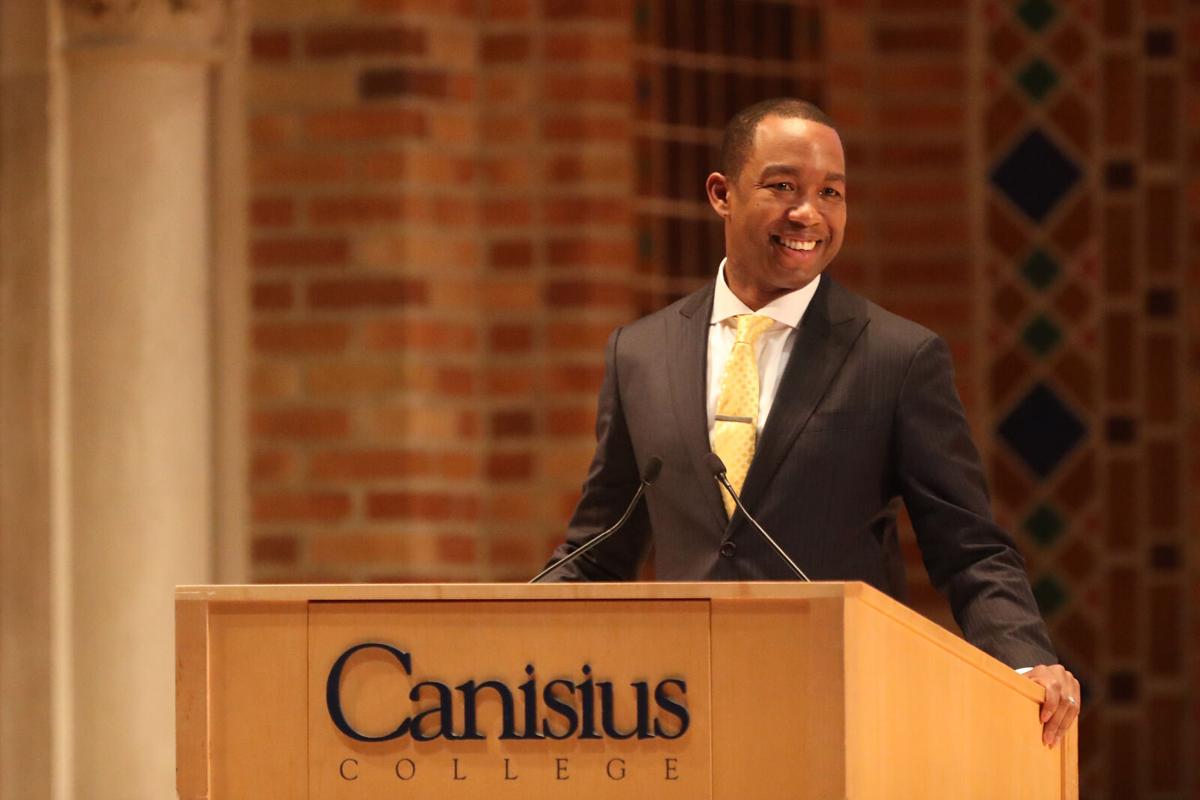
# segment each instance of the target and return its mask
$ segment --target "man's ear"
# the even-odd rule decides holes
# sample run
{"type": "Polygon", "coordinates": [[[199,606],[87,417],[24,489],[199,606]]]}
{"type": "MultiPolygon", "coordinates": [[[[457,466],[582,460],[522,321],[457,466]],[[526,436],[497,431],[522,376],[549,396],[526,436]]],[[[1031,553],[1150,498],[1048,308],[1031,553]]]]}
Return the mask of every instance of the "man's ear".
{"type": "Polygon", "coordinates": [[[705,184],[706,192],[709,202],[719,216],[725,219],[730,215],[729,200],[730,183],[724,175],[718,172],[713,172],[708,177],[705,184]]]}

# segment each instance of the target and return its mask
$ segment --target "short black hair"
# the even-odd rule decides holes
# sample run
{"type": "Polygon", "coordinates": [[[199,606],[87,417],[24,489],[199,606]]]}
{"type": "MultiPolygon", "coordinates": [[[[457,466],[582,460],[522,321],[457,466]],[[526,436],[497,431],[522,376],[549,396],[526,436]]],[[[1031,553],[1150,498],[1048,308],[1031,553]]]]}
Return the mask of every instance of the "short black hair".
{"type": "Polygon", "coordinates": [[[725,127],[720,156],[720,171],[729,179],[735,179],[749,157],[758,124],[765,118],[772,115],[787,118],[798,118],[823,124],[837,131],[836,125],[828,115],[813,103],[795,98],[781,97],[761,101],[739,111],[730,120],[725,127]]]}

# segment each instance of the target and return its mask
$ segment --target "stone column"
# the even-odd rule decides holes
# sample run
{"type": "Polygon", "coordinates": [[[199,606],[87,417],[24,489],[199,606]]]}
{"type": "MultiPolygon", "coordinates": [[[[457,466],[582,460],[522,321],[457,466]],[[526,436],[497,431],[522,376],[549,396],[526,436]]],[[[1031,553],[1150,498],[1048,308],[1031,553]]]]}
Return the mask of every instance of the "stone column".
{"type": "Polygon", "coordinates": [[[227,6],[217,0],[78,0],[64,3],[66,84],[70,382],[71,588],[74,796],[82,798],[160,798],[174,795],[174,729],[173,585],[211,581],[213,510],[213,401],[210,248],[212,237],[210,185],[211,81],[227,6]]]}
{"type": "Polygon", "coordinates": [[[221,506],[216,463],[223,429],[215,367],[221,348],[216,297],[227,295],[225,282],[214,267],[231,249],[214,210],[228,208],[215,197],[226,178],[218,157],[220,69],[232,51],[237,0],[17,0],[4,6],[2,37],[42,36],[45,68],[34,70],[44,102],[37,132],[25,132],[23,115],[37,111],[3,103],[4,165],[0,231],[16,232],[34,258],[0,257],[4,314],[18,310],[28,329],[0,332],[0,413],[5,441],[19,447],[0,454],[0,552],[4,557],[2,577],[16,576],[17,586],[0,590],[0,687],[27,690],[15,710],[0,710],[0,788],[22,798],[153,799],[174,797],[174,673],[173,586],[213,580],[215,529],[221,506]],[[46,213],[34,226],[20,208],[30,198],[46,213]],[[40,31],[12,30],[7,23],[37,18],[40,31]],[[26,188],[13,180],[28,171],[41,182],[26,188]],[[33,152],[45,160],[27,169],[20,153],[33,152]],[[10,10],[48,7],[48,16],[10,10]],[[30,745],[20,744],[27,728],[37,735],[30,745]],[[28,779],[9,776],[32,766],[28,779]]]}

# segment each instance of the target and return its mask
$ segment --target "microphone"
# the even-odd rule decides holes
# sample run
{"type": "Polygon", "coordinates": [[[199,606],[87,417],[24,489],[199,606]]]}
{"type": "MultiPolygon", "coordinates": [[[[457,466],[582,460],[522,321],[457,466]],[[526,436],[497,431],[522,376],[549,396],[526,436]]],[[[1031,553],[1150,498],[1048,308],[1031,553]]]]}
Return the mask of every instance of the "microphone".
{"type": "Polygon", "coordinates": [[[714,452],[709,452],[706,458],[706,463],[712,473],[733,499],[737,508],[745,516],[785,562],[796,576],[806,582],[811,582],[810,578],[806,575],[782,548],[749,513],[744,506],[738,494],[727,479],[725,465],[719,456],[714,452]]]}
{"type": "Polygon", "coordinates": [[[639,487],[622,515],[612,526],[598,534],[577,549],[546,567],[529,581],[530,584],[539,582],[547,575],[560,567],[566,566],[596,547],[621,529],[627,522],[647,487],[654,483],[660,473],[663,463],[657,456],[651,456],[642,471],[639,487]]]}

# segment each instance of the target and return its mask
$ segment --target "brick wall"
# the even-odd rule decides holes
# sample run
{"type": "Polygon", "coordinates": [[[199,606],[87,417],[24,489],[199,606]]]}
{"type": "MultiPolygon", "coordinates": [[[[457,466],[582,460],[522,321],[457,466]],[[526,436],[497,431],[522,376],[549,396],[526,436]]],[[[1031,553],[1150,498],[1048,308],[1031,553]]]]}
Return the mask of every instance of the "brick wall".
{"type": "Polygon", "coordinates": [[[251,79],[253,323],[252,419],[253,563],[259,580],[470,580],[520,577],[541,561],[577,493],[590,450],[590,428],[603,344],[610,328],[631,316],[634,302],[628,142],[630,112],[629,9],[617,3],[520,2],[261,2],[254,5],[251,79]]]}

